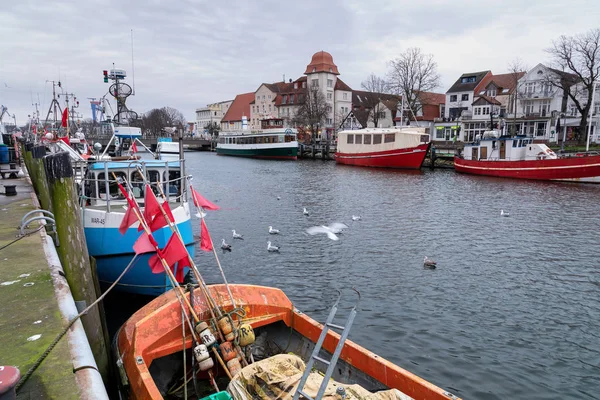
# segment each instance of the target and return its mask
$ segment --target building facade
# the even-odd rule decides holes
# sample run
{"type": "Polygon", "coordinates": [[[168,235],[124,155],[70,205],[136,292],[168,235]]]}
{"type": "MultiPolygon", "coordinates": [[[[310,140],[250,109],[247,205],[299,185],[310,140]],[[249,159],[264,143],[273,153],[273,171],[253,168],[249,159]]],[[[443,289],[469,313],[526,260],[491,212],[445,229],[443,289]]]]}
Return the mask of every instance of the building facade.
{"type": "Polygon", "coordinates": [[[195,131],[199,134],[205,133],[206,129],[208,125],[220,126],[221,121],[229,109],[234,100],[227,100],[229,101],[224,101],[207,105],[207,106],[202,108],[196,109],[196,122],[195,131]]]}
{"type": "Polygon", "coordinates": [[[251,93],[240,94],[235,97],[221,121],[221,131],[226,131],[241,130],[249,126],[244,127],[243,124],[244,120],[247,123],[251,114],[251,104],[255,99],[255,92],[249,92],[251,93]]]}

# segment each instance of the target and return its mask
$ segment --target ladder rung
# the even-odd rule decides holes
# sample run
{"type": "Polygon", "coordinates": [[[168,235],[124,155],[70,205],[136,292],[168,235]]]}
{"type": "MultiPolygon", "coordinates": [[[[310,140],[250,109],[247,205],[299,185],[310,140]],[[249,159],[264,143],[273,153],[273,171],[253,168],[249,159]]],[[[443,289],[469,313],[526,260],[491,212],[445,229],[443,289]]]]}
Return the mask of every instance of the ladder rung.
{"type": "Polygon", "coordinates": [[[343,331],[346,328],[343,326],[338,325],[331,323],[330,323],[325,324],[329,327],[341,330],[343,331]]]}
{"type": "Polygon", "coordinates": [[[304,397],[309,400],[315,400],[312,398],[304,392],[302,390],[298,389],[298,393],[304,397]]]}
{"type": "Polygon", "coordinates": [[[330,363],[330,361],[324,359],[318,356],[313,356],[313,358],[327,365],[331,364],[330,363]]]}

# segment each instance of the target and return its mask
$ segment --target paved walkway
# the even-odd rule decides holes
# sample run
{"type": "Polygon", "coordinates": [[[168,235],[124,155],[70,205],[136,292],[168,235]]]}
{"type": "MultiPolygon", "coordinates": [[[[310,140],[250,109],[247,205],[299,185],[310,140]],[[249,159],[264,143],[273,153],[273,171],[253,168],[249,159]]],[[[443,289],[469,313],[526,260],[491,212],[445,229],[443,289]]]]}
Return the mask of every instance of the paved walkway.
{"type": "MultiPolygon", "coordinates": [[[[47,261],[42,246],[42,238],[39,231],[0,250],[0,365],[10,365],[17,366],[23,375],[61,331],[66,324],[62,319],[55,296],[47,261]]],[[[30,378],[18,395],[18,399],[78,399],[79,395],[66,337],[65,336],[30,378]]],[[[15,240],[19,234],[19,227],[22,216],[29,211],[34,209],[31,194],[33,190],[26,180],[22,179],[0,179],[0,248],[15,240]],[[4,195],[4,185],[16,185],[17,196],[8,197],[4,195]]],[[[26,232],[30,232],[40,227],[36,220],[26,232]]]]}

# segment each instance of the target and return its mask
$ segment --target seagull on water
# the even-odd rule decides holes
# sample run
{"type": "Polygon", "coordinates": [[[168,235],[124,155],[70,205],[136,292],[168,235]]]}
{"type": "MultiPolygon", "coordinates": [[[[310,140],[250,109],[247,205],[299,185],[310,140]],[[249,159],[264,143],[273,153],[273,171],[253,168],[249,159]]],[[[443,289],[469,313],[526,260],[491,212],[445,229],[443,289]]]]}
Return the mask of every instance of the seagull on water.
{"type": "Polygon", "coordinates": [[[281,232],[277,229],[275,229],[271,226],[269,226],[269,233],[272,234],[278,234],[281,232]]]}
{"type": "Polygon", "coordinates": [[[511,215],[507,212],[503,212],[505,211],[503,210],[502,209],[500,215],[505,217],[509,217],[511,215]]]}
{"type": "Polygon", "coordinates": [[[243,235],[238,233],[237,234],[235,230],[232,230],[232,233],[233,239],[238,239],[243,240],[243,235]]]}
{"type": "Polygon", "coordinates": [[[305,207],[303,209],[303,213],[305,216],[309,216],[309,213],[305,207]]]}
{"type": "Polygon", "coordinates": [[[424,258],[424,267],[427,268],[431,269],[435,269],[437,264],[436,262],[430,259],[426,256],[424,258]]]}
{"type": "Polygon", "coordinates": [[[279,247],[274,245],[269,241],[267,243],[267,250],[270,252],[279,252],[279,247]]]}
{"type": "Polygon", "coordinates": [[[277,200],[280,200],[282,198],[279,196],[277,196],[277,200]]]}
{"type": "Polygon", "coordinates": [[[323,225],[311,227],[306,230],[307,234],[314,235],[322,233],[326,234],[330,239],[335,241],[340,240],[336,234],[340,234],[344,228],[348,228],[348,226],[342,223],[333,223],[328,226],[323,225]]]}
{"type": "Polygon", "coordinates": [[[221,249],[225,251],[231,251],[231,245],[226,243],[225,240],[226,239],[222,239],[221,249]]]}
{"type": "Polygon", "coordinates": [[[352,215],[352,221],[359,221],[361,220],[361,216],[357,215],[352,215]]]}

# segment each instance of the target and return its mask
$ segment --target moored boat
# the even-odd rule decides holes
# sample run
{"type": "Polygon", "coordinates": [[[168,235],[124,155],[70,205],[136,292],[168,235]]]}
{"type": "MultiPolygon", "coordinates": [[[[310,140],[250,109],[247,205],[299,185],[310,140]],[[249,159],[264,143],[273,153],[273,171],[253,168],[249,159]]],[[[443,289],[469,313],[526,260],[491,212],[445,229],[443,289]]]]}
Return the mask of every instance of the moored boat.
{"type": "Polygon", "coordinates": [[[419,169],[422,165],[430,146],[429,137],[423,128],[395,127],[397,128],[369,128],[357,130],[348,130],[339,132],[335,159],[337,163],[351,165],[373,167],[411,169],[419,169]]]}
{"type": "MultiPolygon", "coordinates": [[[[227,389],[234,399],[271,398],[292,399],[299,387],[314,398],[318,386],[325,381],[327,398],[345,398],[418,399],[457,399],[457,397],[358,345],[346,339],[346,329],[340,334],[327,330],[321,342],[322,332],[326,327],[295,308],[285,294],[279,289],[259,286],[234,284],[208,286],[209,297],[199,288],[184,294],[187,305],[191,303],[196,314],[201,321],[211,321],[211,310],[207,297],[217,300],[218,306],[226,315],[235,310],[231,300],[235,299],[237,313],[244,316],[241,323],[249,324],[253,330],[254,345],[245,348],[246,358],[256,361],[241,370],[231,371],[233,378],[227,389]],[[326,371],[329,360],[334,365],[332,381],[315,371],[326,371]],[[303,364],[312,357],[315,361],[312,368],[303,364]],[[322,347],[315,359],[313,351],[320,343],[322,347]],[[357,396],[357,392],[366,393],[365,397],[357,396]],[[341,340],[340,353],[335,350],[341,340]],[[339,358],[335,364],[335,354],[339,354],[339,358]]],[[[200,398],[198,387],[210,389],[212,373],[200,372],[189,365],[184,368],[181,362],[184,346],[188,365],[193,356],[192,348],[196,349],[191,333],[182,319],[182,304],[174,289],[155,299],[139,310],[122,326],[116,336],[113,348],[120,371],[123,398],[138,399],[160,399],[173,395],[174,391],[182,389],[184,371],[188,371],[185,379],[199,384],[187,391],[189,398],[200,398]]],[[[238,335],[234,343],[244,346],[247,329],[238,335]]],[[[223,382],[223,369],[217,369],[222,379],[217,378],[219,385],[223,382]]],[[[327,328],[341,328],[328,323],[327,328]]],[[[225,360],[229,357],[223,351],[222,356],[225,360]]]]}
{"type": "MultiPolygon", "coordinates": [[[[217,155],[225,155],[269,159],[281,159],[296,160],[298,150],[297,133],[296,129],[290,128],[286,128],[282,119],[266,119],[261,121],[261,130],[251,130],[243,129],[241,131],[223,132],[219,133],[219,139],[216,149],[217,155]]],[[[247,127],[247,122],[242,126],[247,127]]]]}
{"type": "Polygon", "coordinates": [[[600,183],[600,153],[585,153],[562,155],[558,155],[543,143],[535,143],[531,137],[520,136],[512,137],[503,137],[496,131],[487,131],[476,142],[465,144],[462,155],[454,157],[454,164],[457,172],[469,174],[522,179],[600,183]]]}

